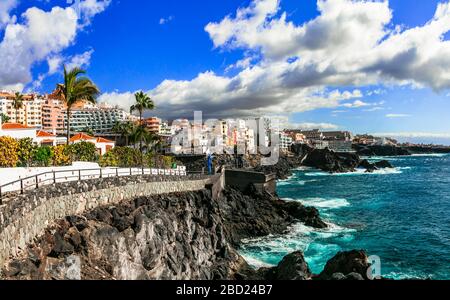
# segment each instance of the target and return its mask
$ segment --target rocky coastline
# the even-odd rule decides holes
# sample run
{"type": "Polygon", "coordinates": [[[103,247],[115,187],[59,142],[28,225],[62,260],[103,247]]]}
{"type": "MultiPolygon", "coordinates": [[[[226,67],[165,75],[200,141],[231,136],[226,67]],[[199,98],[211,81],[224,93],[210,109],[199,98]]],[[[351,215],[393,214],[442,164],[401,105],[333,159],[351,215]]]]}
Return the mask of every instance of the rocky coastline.
{"type": "Polygon", "coordinates": [[[374,145],[370,146],[366,145],[354,145],[353,147],[357,154],[361,156],[408,156],[416,154],[446,154],[450,153],[450,147],[440,146],[401,146],[379,145],[374,145]]]}
{"type": "MultiPolygon", "coordinates": [[[[109,207],[100,207],[80,216],[69,216],[50,225],[43,235],[25,249],[20,257],[11,260],[2,268],[3,279],[68,279],[64,266],[69,258],[76,257],[81,261],[81,279],[149,279],[218,280],[222,279],[243,280],[255,279],[262,280],[367,280],[368,259],[364,250],[338,253],[320,274],[312,274],[301,252],[292,253],[284,258],[277,267],[253,270],[239,254],[238,250],[243,239],[286,233],[290,226],[299,222],[311,227],[322,229],[328,226],[321,218],[317,209],[303,206],[300,202],[286,202],[273,195],[259,192],[251,186],[246,193],[227,188],[219,199],[214,200],[209,190],[137,198],[109,207]]],[[[281,158],[276,166],[254,167],[258,171],[277,174],[278,178],[286,178],[294,168],[307,164],[329,172],[347,172],[364,165],[367,169],[383,167],[384,163],[377,166],[359,159],[357,155],[338,155],[328,150],[318,151],[305,148],[297,149],[294,156],[281,158]]],[[[219,158],[224,165],[234,160],[230,156],[219,158]]],[[[245,162],[251,166],[258,158],[245,162]]]]}

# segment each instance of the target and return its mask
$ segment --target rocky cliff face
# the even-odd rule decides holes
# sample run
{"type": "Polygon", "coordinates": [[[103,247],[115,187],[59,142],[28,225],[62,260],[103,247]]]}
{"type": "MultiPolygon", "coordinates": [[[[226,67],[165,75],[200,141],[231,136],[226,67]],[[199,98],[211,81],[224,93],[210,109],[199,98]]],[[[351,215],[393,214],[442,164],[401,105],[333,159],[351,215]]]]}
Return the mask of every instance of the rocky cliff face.
{"type": "Polygon", "coordinates": [[[233,190],[226,191],[221,199],[213,201],[209,191],[204,190],[199,192],[192,192],[139,198],[114,206],[98,208],[82,216],[71,216],[58,221],[47,229],[44,235],[26,249],[21,257],[11,260],[3,270],[4,277],[11,279],[66,279],[67,274],[64,266],[68,259],[77,258],[81,260],[81,278],[86,279],[233,279],[238,277],[238,273],[249,268],[236,250],[242,238],[266,235],[272,233],[282,233],[294,222],[302,221],[318,227],[325,226],[315,209],[286,203],[266,194],[256,194],[252,197],[233,190]]]}

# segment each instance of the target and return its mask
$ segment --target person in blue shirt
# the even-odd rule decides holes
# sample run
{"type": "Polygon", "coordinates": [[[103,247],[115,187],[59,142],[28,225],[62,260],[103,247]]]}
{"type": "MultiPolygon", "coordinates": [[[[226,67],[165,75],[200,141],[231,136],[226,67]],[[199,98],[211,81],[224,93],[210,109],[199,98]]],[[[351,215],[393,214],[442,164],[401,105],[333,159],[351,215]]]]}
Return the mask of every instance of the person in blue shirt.
{"type": "Polygon", "coordinates": [[[210,154],[208,154],[208,158],[207,162],[208,172],[209,175],[213,175],[213,156],[210,154]]]}

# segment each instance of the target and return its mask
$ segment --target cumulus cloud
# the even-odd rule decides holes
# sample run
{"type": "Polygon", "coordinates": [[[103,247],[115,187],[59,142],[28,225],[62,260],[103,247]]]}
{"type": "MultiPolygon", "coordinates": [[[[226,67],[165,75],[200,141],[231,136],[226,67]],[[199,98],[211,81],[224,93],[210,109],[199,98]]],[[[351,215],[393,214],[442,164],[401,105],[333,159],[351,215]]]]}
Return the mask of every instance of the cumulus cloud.
{"type": "Polygon", "coordinates": [[[73,7],[78,14],[80,21],[79,27],[83,28],[91,24],[92,18],[96,15],[103,12],[111,3],[111,0],[83,0],[85,1],[75,2],[73,7]]]}
{"type": "MultiPolygon", "coordinates": [[[[65,8],[54,7],[49,11],[45,11],[35,7],[27,9],[22,15],[23,23],[9,23],[4,30],[4,37],[0,44],[0,88],[22,91],[26,85],[32,82],[32,87],[38,87],[43,79],[48,75],[54,73],[58,70],[57,64],[61,63],[62,59],[61,53],[70,46],[72,45],[80,28],[80,22],[86,22],[87,18],[91,18],[102,10],[109,1],[86,0],[79,2],[79,6],[84,15],[84,19],[80,20],[73,5],[65,8]],[[40,74],[33,80],[33,76],[31,70],[35,64],[43,61],[47,61],[49,68],[49,74],[40,74]]],[[[89,58],[87,55],[83,57],[79,57],[80,60],[89,58]]]]}
{"type": "Polygon", "coordinates": [[[66,68],[70,70],[76,67],[84,68],[89,66],[90,64],[91,58],[94,51],[95,50],[91,49],[83,53],[72,56],[66,64],[66,68]]]}
{"type": "Polygon", "coordinates": [[[129,92],[121,93],[115,91],[115,92],[101,94],[97,101],[100,103],[108,103],[112,105],[121,107],[128,111],[135,101],[135,97],[133,92],[129,92]]]}
{"type": "Polygon", "coordinates": [[[329,123],[291,123],[290,126],[287,127],[287,129],[292,129],[311,130],[315,129],[326,130],[336,130],[340,128],[338,125],[329,123]]]}
{"type": "Polygon", "coordinates": [[[0,29],[2,29],[6,24],[10,23],[14,23],[16,22],[16,18],[15,16],[11,16],[10,13],[18,4],[18,0],[2,0],[0,3],[0,29]]]}
{"type": "MultiPolygon", "coordinates": [[[[437,90],[450,89],[450,42],[443,37],[450,31],[450,2],[442,3],[437,6],[435,14],[425,25],[411,29],[392,25],[393,15],[388,1],[364,0],[317,0],[319,16],[303,24],[295,24],[281,8],[279,0],[253,0],[248,7],[239,8],[235,14],[226,16],[221,21],[208,23],[205,28],[215,47],[224,50],[242,49],[246,53],[255,53],[259,59],[253,64],[245,57],[231,67],[243,69],[234,76],[221,75],[207,70],[191,80],[165,80],[150,92],[160,109],[160,113],[168,117],[192,114],[192,110],[202,110],[205,114],[215,116],[236,116],[272,113],[276,114],[298,112],[322,108],[333,108],[341,106],[356,107],[367,106],[360,94],[356,95],[357,88],[372,85],[413,85],[417,87],[427,86],[437,90]],[[341,86],[353,86],[356,90],[344,90],[341,86]]],[[[105,95],[105,100],[108,96],[119,97],[114,95],[105,95]]]]}

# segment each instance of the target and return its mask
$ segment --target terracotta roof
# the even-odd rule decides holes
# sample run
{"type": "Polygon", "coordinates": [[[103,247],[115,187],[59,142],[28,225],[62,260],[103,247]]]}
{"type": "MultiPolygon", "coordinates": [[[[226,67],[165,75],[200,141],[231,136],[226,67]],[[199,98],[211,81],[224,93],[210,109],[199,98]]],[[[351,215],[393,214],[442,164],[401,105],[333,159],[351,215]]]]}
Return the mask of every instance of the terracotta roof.
{"type": "Polygon", "coordinates": [[[97,139],[97,143],[113,143],[115,142],[110,140],[100,137],[98,138],[97,139]]]}
{"type": "Polygon", "coordinates": [[[25,129],[31,129],[34,127],[29,127],[25,125],[17,123],[6,123],[2,125],[2,129],[5,130],[25,129]]]}
{"type": "Polygon", "coordinates": [[[54,142],[54,140],[46,139],[47,140],[43,140],[42,143],[49,144],[54,142]]]}
{"type": "Polygon", "coordinates": [[[56,137],[56,136],[50,133],[43,131],[38,131],[37,133],[37,137],[56,137]]]}
{"type": "Polygon", "coordinates": [[[88,135],[84,133],[80,133],[74,136],[70,139],[70,142],[74,142],[82,140],[86,141],[89,140],[96,140],[96,138],[88,135]]]}

